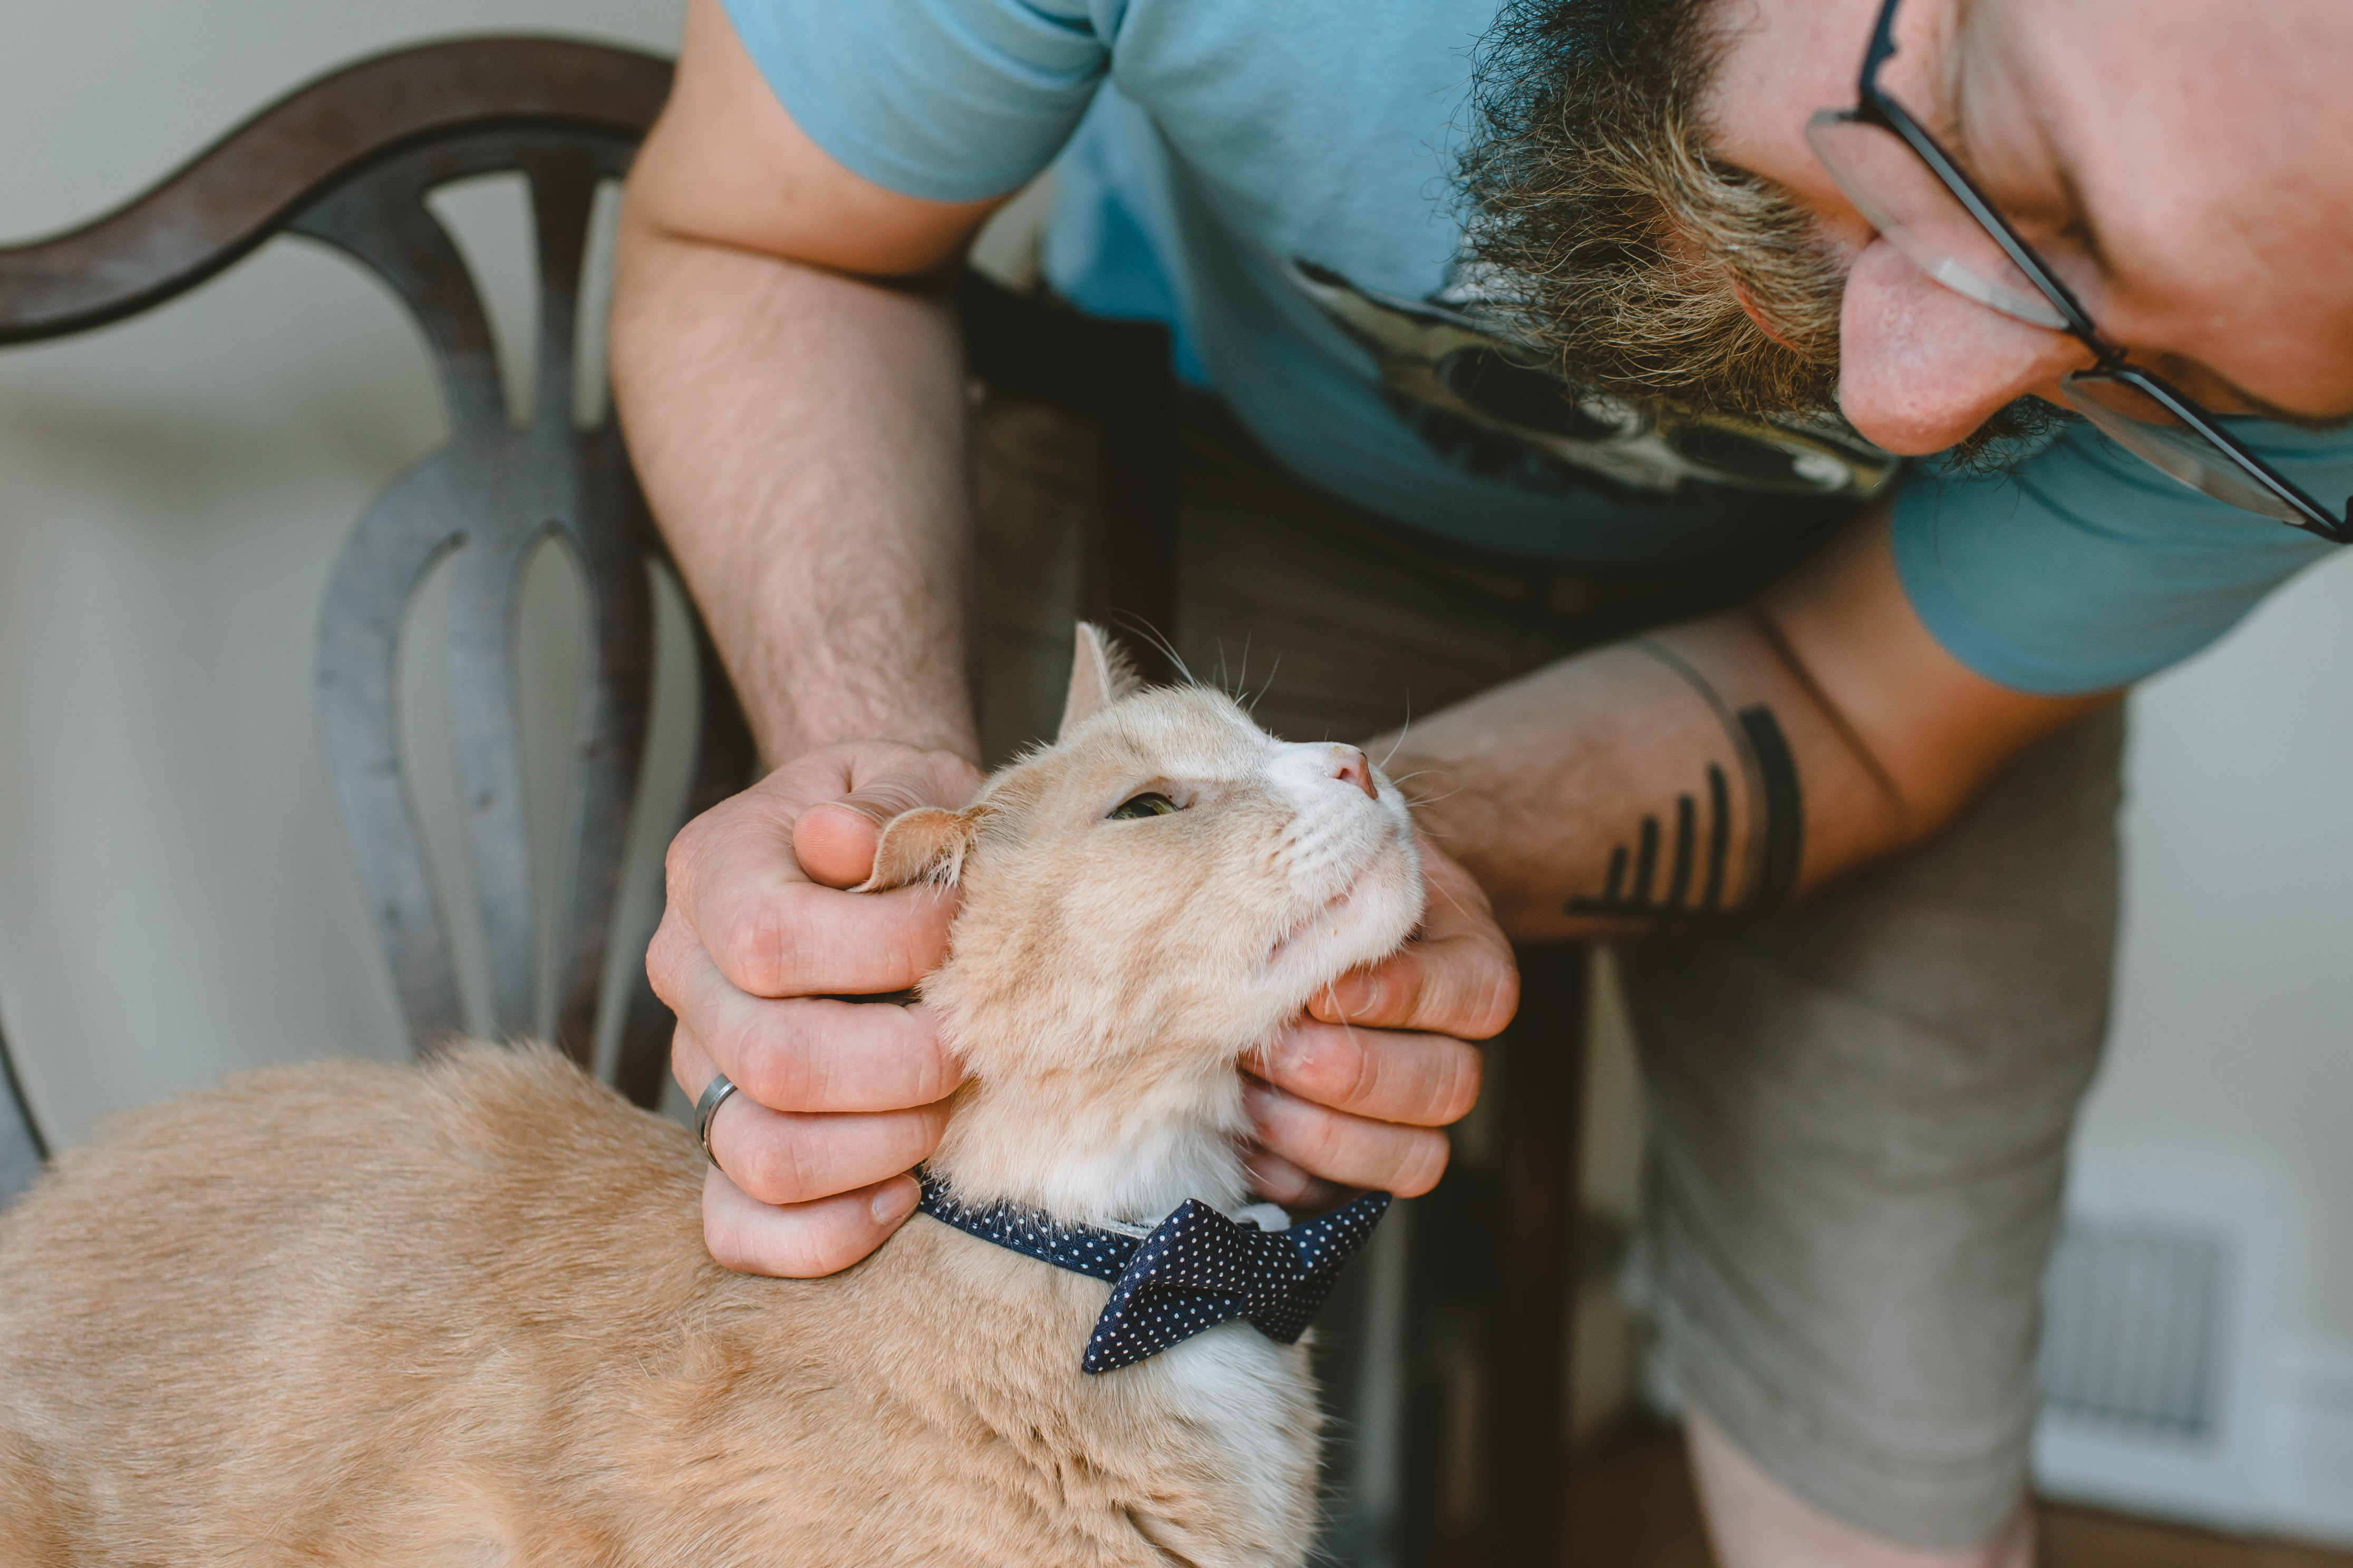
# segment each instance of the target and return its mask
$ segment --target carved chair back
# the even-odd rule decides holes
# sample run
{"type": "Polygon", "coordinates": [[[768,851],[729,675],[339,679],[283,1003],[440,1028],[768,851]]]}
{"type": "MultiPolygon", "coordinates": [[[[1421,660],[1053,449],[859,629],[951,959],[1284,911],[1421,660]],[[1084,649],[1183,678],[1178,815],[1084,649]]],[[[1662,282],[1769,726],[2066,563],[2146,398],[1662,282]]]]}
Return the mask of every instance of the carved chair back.
{"type": "MultiPolygon", "coordinates": [[[[390,484],[350,533],[333,569],[320,626],[316,695],[324,757],[368,912],[418,1049],[465,1029],[447,887],[437,891],[417,810],[414,761],[403,755],[396,677],[408,608],[429,575],[448,574],[452,619],[446,668],[470,887],[483,942],[491,1031],[552,1037],[585,1064],[589,1058],[648,729],[653,637],[652,572],[662,554],[610,413],[584,426],[574,418],[579,331],[591,220],[599,186],[620,177],[669,90],[667,62],[617,49],[550,40],[485,39],[417,48],[366,61],[308,86],[260,113],[126,207],[62,237],[0,252],[0,345],[60,337],[135,314],[187,292],[279,234],[296,234],[343,252],[391,289],[428,346],[450,438],[390,484]],[[550,540],[570,553],[586,590],[589,658],[575,731],[554,941],[540,941],[515,687],[515,614],[529,563],[550,540]],[[427,199],[444,185],[498,173],[526,181],[537,257],[537,394],[527,419],[512,421],[488,310],[460,250],[427,199]],[[554,955],[554,1017],[540,1016],[542,952],[554,955]]],[[[695,800],[704,805],[744,783],[752,762],[740,717],[706,650],[695,800]]],[[[669,1018],[638,986],[624,1024],[617,1081],[640,1104],[658,1096],[669,1018]]]]}

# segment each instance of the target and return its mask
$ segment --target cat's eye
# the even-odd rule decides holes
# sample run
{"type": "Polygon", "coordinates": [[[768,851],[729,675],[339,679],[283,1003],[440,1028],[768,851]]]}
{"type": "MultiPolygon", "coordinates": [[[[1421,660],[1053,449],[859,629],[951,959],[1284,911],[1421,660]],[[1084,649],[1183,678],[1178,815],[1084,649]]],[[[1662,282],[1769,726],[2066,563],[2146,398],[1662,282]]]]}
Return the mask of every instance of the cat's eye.
{"type": "Polygon", "coordinates": [[[1177,813],[1182,808],[1167,795],[1159,793],[1148,792],[1134,796],[1123,803],[1108,814],[1107,820],[1133,820],[1177,813]]]}

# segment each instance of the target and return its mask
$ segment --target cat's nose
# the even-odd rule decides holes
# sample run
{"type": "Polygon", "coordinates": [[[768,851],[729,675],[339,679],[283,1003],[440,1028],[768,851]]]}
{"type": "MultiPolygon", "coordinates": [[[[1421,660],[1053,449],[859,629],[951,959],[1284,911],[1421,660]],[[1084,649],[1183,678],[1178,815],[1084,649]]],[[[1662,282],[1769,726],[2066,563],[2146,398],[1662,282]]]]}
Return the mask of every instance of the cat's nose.
{"type": "Polygon", "coordinates": [[[1330,747],[1331,758],[1329,764],[1330,776],[1353,784],[1368,798],[1377,798],[1377,789],[1372,778],[1371,767],[1365,754],[1358,747],[1335,744],[1330,747]]]}

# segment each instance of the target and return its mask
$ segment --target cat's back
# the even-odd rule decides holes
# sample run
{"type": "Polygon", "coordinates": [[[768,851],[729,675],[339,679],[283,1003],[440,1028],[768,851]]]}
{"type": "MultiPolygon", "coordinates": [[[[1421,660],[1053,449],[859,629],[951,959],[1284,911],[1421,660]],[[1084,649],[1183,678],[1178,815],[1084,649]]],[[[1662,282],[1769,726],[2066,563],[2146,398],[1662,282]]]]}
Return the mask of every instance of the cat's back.
{"type": "Polygon", "coordinates": [[[118,1469],[164,1496],[185,1487],[191,1507],[239,1487],[239,1467],[351,1476],[358,1445],[393,1447],[434,1430],[445,1402],[561,1381],[565,1356],[593,1362],[681,1317],[713,1269],[700,1239],[700,1152],[678,1128],[632,1109],[551,1050],[465,1046],[417,1070],[350,1063],[267,1069],[119,1120],[98,1143],[62,1154],[32,1194],[0,1220],[0,1505],[45,1500],[70,1511],[97,1497],[10,1498],[33,1475],[78,1493],[118,1469]],[[277,1432],[292,1440],[254,1447],[227,1438],[232,1411],[243,1433],[277,1432]],[[90,1396],[98,1387],[141,1389],[138,1404],[90,1396]]]}
{"type": "MultiPolygon", "coordinates": [[[[266,1069],[113,1121],[99,1142],[60,1155],[31,1196],[0,1219],[1,1324],[72,1300],[102,1319],[165,1316],[153,1309],[176,1299],[186,1312],[261,1280],[290,1306],[313,1271],[340,1296],[361,1276],[406,1281],[399,1295],[426,1300],[463,1281],[517,1282],[542,1268],[612,1268],[616,1225],[676,1239],[689,1262],[701,1252],[696,1211],[701,1157],[681,1130],[632,1108],[545,1047],[459,1046],[417,1069],[347,1061],[266,1069]],[[110,1303],[143,1304],[118,1314],[110,1303]]],[[[659,1260],[640,1253],[614,1272],[639,1297],[660,1280],[659,1260]]]]}

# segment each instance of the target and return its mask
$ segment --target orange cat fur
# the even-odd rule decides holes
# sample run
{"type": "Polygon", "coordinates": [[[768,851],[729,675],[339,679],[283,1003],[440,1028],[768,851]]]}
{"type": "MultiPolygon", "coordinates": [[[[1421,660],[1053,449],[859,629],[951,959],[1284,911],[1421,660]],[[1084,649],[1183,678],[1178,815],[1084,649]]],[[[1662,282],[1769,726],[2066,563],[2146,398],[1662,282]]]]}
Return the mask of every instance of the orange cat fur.
{"type": "MultiPolygon", "coordinates": [[[[1318,1417],[1304,1352],[1230,1322],[1118,1372],[1083,1376],[1079,1356],[1110,1288],[915,1215],[873,1258],[828,1279],[792,1282],[731,1274],[708,1259],[698,1222],[702,1154],[675,1125],[628,1108],[549,1051],[469,1046],[415,1071],[349,1064],[269,1070],[127,1118],[101,1143],[63,1155],[35,1194],[0,1221],[0,1562],[8,1564],[434,1564],[950,1565],[1300,1564],[1312,1537],[1318,1417]]],[[[934,875],[965,886],[950,957],[922,990],[969,1074],[934,1166],[966,1200],[1010,1199],[1073,1221],[1151,1222],[1192,1196],[1229,1210],[1245,1198],[1238,1067],[1334,975],[1393,950],[1419,917],[1421,885],[1403,802],[1350,748],[1277,743],[1222,695],[1194,688],[1128,693],[1116,653],[1086,627],[1060,742],[997,774],[967,810],[909,812],[886,829],[873,887],[934,875]],[[1106,814],[1145,791],[1182,809],[1130,821],[1106,814]]]]}

